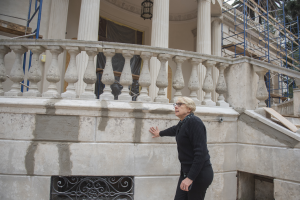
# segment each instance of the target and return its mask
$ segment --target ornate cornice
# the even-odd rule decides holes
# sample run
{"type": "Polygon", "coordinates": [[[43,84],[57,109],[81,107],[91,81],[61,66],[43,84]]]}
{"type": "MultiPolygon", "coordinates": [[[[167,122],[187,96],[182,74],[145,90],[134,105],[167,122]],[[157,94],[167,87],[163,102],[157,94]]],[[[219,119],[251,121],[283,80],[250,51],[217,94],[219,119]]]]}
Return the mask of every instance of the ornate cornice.
{"type": "MultiPolygon", "coordinates": [[[[118,7],[133,13],[140,15],[141,13],[141,7],[137,5],[128,3],[126,0],[104,0],[118,7]]],[[[170,21],[184,21],[192,19],[195,19],[197,16],[197,9],[194,9],[196,10],[186,13],[170,13],[169,18],[170,21]]]]}

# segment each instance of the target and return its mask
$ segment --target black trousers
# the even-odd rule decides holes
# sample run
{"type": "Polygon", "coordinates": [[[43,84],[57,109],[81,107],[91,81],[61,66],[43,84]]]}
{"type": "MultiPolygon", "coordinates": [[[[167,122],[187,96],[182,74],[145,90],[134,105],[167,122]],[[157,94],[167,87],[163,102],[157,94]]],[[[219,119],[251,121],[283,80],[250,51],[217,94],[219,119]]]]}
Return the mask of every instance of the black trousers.
{"type": "Polygon", "coordinates": [[[213,171],[211,164],[204,166],[200,173],[199,174],[193,182],[193,184],[191,190],[187,192],[180,189],[180,185],[181,183],[185,178],[183,173],[180,175],[177,187],[175,198],[174,200],[204,200],[204,199],[206,192],[207,189],[211,183],[212,183],[214,174],[213,171]]]}

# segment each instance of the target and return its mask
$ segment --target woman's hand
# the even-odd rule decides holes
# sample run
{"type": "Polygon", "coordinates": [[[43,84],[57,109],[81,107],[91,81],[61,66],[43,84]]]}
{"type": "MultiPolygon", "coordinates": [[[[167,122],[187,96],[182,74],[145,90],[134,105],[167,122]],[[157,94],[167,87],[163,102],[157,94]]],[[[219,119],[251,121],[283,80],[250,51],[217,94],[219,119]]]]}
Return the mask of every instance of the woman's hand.
{"type": "Polygon", "coordinates": [[[160,136],[159,133],[160,132],[157,126],[155,129],[154,127],[150,127],[149,132],[151,132],[153,134],[152,138],[155,138],[160,136]]]}
{"type": "Polygon", "coordinates": [[[190,179],[188,178],[186,178],[181,182],[180,189],[184,191],[189,191],[189,187],[192,183],[193,181],[190,179]]]}

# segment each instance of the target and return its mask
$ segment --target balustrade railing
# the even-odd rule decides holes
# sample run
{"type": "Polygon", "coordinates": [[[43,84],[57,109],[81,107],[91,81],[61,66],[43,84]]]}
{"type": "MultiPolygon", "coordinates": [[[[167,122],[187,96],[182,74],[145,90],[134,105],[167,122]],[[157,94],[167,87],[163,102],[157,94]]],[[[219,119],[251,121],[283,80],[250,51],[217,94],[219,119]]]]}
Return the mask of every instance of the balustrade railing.
{"type": "Polygon", "coordinates": [[[225,80],[224,70],[234,64],[245,62],[252,64],[259,78],[256,98],[260,101],[259,107],[266,106],[264,102],[268,97],[268,93],[264,81],[264,74],[269,70],[273,71],[293,77],[300,78],[300,73],[284,68],[247,57],[242,57],[234,59],[180,50],[139,45],[117,43],[67,40],[35,40],[20,39],[16,40],[0,40],[0,96],[12,97],[16,96],[37,97],[77,99],[96,99],[93,86],[97,80],[94,60],[96,55],[101,51],[106,58],[106,62],[101,81],[105,86],[104,90],[99,99],[102,100],[115,100],[110,87],[115,81],[112,65],[112,57],[117,53],[121,53],[125,59],[124,67],[120,79],[120,83],[123,87],[122,92],[119,96],[118,100],[123,101],[132,101],[128,88],[132,83],[132,75],[130,65],[130,59],[135,55],[139,55],[143,60],[143,66],[138,81],[141,88],[137,101],[146,102],[151,102],[151,98],[148,95],[147,89],[151,83],[151,79],[149,69],[149,62],[152,57],[157,57],[161,64],[159,73],[156,79],[156,85],[159,89],[157,96],[153,102],[169,103],[165,93],[165,89],[168,85],[168,79],[166,69],[166,62],[172,59],[177,65],[172,85],[175,90],[174,98],[169,101],[176,102],[176,98],[182,95],[182,90],[186,83],[190,91],[190,97],[199,105],[229,107],[224,96],[228,90],[226,82],[231,80],[225,80]],[[79,74],[77,68],[80,63],[76,63],[76,56],[84,50],[88,56],[88,62],[83,77],[83,81],[87,84],[83,93],[77,97],[74,84],[78,81],[79,74]],[[46,79],[49,83],[48,89],[41,94],[38,90],[37,85],[42,80],[42,72],[39,60],[39,56],[48,49],[52,55],[52,59],[49,69],[46,73],[46,79]],[[28,92],[21,93],[20,88],[20,82],[24,80],[24,75],[21,62],[22,60],[22,54],[30,49],[33,54],[33,62],[28,74],[28,79],[30,82],[30,88],[28,92]],[[4,63],[4,57],[11,51],[15,52],[15,61],[8,78],[13,82],[12,89],[4,93],[2,84],[6,79],[7,75],[4,63]],[[70,55],[70,61],[64,77],[61,77],[58,61],[58,55],[67,50],[70,55]],[[184,82],[183,76],[182,63],[187,60],[192,66],[190,77],[188,83],[184,82]],[[202,89],[200,85],[198,74],[198,67],[200,63],[206,67],[206,74],[202,89]],[[61,94],[58,92],[56,83],[63,79],[69,84],[65,92],[61,94]],[[213,85],[212,73],[212,68],[217,68],[220,74],[216,86],[213,85]],[[197,92],[201,89],[206,93],[202,103],[197,97],[197,92]],[[217,102],[212,101],[211,94],[215,90],[219,95],[217,102]]]}

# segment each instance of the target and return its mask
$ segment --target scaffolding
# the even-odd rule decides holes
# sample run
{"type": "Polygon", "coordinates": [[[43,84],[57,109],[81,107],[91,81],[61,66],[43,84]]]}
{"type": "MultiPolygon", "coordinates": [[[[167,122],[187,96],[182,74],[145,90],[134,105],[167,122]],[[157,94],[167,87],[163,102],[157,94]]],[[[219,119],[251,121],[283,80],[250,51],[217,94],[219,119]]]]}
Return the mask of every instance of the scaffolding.
{"type": "MultiPolygon", "coordinates": [[[[299,19],[292,21],[290,16],[286,16],[284,8],[284,2],[279,1],[259,0],[240,0],[233,6],[229,5],[226,1],[223,4],[223,16],[227,18],[227,20],[231,20],[233,26],[229,26],[228,30],[225,30],[222,23],[222,56],[235,58],[241,56],[248,56],[252,58],[260,60],[298,71],[300,71],[300,53],[299,49],[300,45],[299,30],[299,19]],[[285,21],[289,18],[289,22],[285,21]]],[[[284,75],[269,71],[265,76],[266,85],[269,93],[269,97],[266,104],[271,107],[272,103],[280,103],[288,100],[292,98],[292,88],[295,87],[295,81],[290,77],[284,75]]]]}

